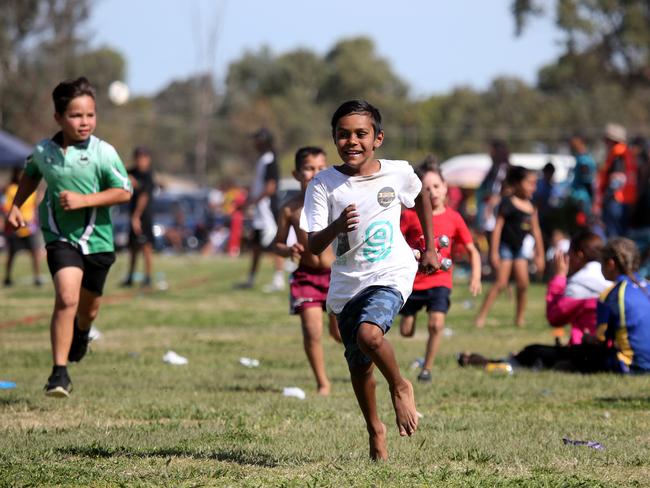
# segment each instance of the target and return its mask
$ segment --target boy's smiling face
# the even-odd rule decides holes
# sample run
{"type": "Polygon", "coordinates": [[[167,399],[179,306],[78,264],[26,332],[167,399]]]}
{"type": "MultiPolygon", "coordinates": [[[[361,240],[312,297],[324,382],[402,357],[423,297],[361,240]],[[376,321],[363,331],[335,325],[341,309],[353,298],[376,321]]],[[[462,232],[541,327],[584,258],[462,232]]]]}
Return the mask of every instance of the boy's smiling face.
{"type": "Polygon", "coordinates": [[[327,168],[327,162],[325,154],[321,153],[319,154],[306,156],[298,172],[294,170],[293,174],[296,179],[300,182],[302,191],[305,191],[310,181],[321,171],[327,168]]]}
{"type": "Polygon", "coordinates": [[[353,113],[339,119],[337,123],[334,138],[338,153],[344,164],[356,173],[363,172],[374,160],[374,151],[381,146],[383,139],[383,132],[375,133],[373,126],[371,117],[367,114],[359,113],[353,113]]]}
{"type": "Polygon", "coordinates": [[[74,98],[69,102],[64,114],[55,113],[55,119],[61,128],[64,138],[65,144],[72,144],[83,141],[89,138],[95,130],[96,124],[95,101],[93,98],[87,95],[83,95],[74,98]]]}

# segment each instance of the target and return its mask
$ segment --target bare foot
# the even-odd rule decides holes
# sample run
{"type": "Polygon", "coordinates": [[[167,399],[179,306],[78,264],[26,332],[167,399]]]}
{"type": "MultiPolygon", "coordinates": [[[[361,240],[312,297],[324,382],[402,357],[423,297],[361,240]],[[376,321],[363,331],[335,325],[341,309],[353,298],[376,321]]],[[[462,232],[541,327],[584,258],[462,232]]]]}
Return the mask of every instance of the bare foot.
{"type": "Polygon", "coordinates": [[[388,460],[388,454],[386,442],[386,428],[384,424],[380,422],[380,428],[373,432],[369,432],[369,452],[371,460],[377,461],[382,460],[388,460]]]}
{"type": "Polygon", "coordinates": [[[485,318],[480,316],[475,319],[475,326],[478,328],[483,328],[485,325],[485,318]]]}
{"type": "Polygon", "coordinates": [[[516,327],[521,328],[525,327],[525,319],[521,318],[523,319],[517,319],[515,323],[516,327]]]}
{"type": "Polygon", "coordinates": [[[416,432],[418,420],[413,389],[412,384],[407,380],[403,380],[403,384],[391,391],[391,397],[394,407],[396,415],[396,422],[401,436],[410,436],[416,432]]]}
{"type": "Polygon", "coordinates": [[[327,396],[330,394],[330,384],[328,383],[322,385],[317,388],[317,393],[318,395],[327,396]]]}

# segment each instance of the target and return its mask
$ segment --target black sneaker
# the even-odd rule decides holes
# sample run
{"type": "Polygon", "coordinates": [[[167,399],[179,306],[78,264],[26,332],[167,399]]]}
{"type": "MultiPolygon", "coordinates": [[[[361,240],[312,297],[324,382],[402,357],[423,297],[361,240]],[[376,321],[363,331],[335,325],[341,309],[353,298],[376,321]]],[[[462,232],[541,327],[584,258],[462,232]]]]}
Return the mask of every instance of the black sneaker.
{"type": "Polygon", "coordinates": [[[5,278],[3,282],[3,286],[6,287],[12,287],[13,285],[13,281],[9,278],[5,278]]]}
{"type": "Polygon", "coordinates": [[[128,276],[130,277],[127,278],[119,284],[120,287],[125,288],[129,288],[133,286],[133,282],[132,277],[128,276]]]}
{"type": "Polygon", "coordinates": [[[77,320],[75,317],[73,336],[73,338],[68,357],[68,361],[73,362],[79,362],[85,355],[87,351],[90,340],[89,335],[89,330],[83,331],[78,328],[77,320]]]}
{"type": "Polygon", "coordinates": [[[72,389],[72,383],[66,370],[62,371],[53,371],[53,372],[48,379],[47,383],[44,388],[46,396],[57,398],[68,398],[72,389]]]}
{"type": "Polygon", "coordinates": [[[417,378],[418,382],[427,383],[431,382],[432,378],[431,371],[427,369],[422,369],[420,373],[418,374],[417,378]]]}
{"type": "Polygon", "coordinates": [[[145,288],[147,289],[152,288],[152,282],[151,277],[148,276],[144,278],[141,284],[141,288],[145,288]]]}

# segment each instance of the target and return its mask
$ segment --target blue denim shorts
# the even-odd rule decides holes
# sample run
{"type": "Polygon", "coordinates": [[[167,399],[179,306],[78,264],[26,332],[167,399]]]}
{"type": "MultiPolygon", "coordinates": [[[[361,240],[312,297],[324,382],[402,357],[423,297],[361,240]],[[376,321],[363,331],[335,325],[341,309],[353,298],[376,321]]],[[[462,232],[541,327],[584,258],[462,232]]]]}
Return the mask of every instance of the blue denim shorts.
{"type": "Polygon", "coordinates": [[[345,356],[349,367],[362,366],[371,363],[371,359],[362,352],[357,343],[357,335],[360,325],[365,322],[375,324],[386,334],[392,325],[393,321],[403,304],[401,293],[393,288],[380,286],[373,286],[364,290],[352,298],[337,316],[338,324],[345,350],[345,356]]]}
{"type": "Polygon", "coordinates": [[[505,260],[526,259],[523,253],[523,245],[518,249],[514,250],[507,244],[501,242],[499,245],[499,255],[500,259],[505,260]]]}
{"type": "Polygon", "coordinates": [[[416,315],[420,309],[426,306],[427,312],[436,312],[447,313],[450,307],[450,302],[451,288],[441,287],[434,287],[429,289],[413,291],[400,311],[400,315],[407,316],[416,315]]]}

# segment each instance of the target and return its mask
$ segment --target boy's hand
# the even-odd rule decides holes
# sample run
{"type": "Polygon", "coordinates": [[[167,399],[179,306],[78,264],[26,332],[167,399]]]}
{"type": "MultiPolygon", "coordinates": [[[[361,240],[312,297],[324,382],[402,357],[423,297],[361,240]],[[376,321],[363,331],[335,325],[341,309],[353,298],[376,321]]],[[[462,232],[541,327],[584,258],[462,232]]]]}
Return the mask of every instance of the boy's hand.
{"type": "Polygon", "coordinates": [[[480,294],[481,294],[482,290],[482,285],[480,279],[475,279],[477,280],[470,280],[469,287],[470,293],[475,297],[480,294]]]}
{"type": "Polygon", "coordinates": [[[303,245],[299,243],[296,243],[292,245],[290,249],[291,253],[291,259],[295,261],[299,261],[301,257],[305,250],[303,245]]]}
{"type": "Polygon", "coordinates": [[[534,263],[536,268],[536,272],[538,276],[542,277],[545,267],[545,258],[543,254],[539,255],[534,256],[534,263]]]}
{"type": "Polygon", "coordinates": [[[67,211],[74,210],[86,207],[86,195],[81,194],[70,191],[65,190],[60,193],[59,200],[62,208],[67,211]]]}
{"type": "Polygon", "coordinates": [[[142,234],[142,230],[141,221],[139,218],[133,217],[131,219],[131,226],[133,231],[136,236],[140,236],[142,234]]]}
{"type": "Polygon", "coordinates": [[[498,253],[492,253],[490,256],[490,263],[495,272],[499,268],[500,264],[500,258],[498,253]]]}
{"type": "Polygon", "coordinates": [[[356,209],[356,204],[350,204],[344,209],[337,220],[337,227],[338,233],[345,233],[356,230],[358,226],[359,222],[359,215],[356,209]]]}
{"type": "Polygon", "coordinates": [[[565,278],[568,274],[568,270],[569,266],[568,264],[569,260],[568,255],[559,250],[557,250],[554,255],[553,263],[554,265],[554,275],[565,276],[565,278]]]}
{"type": "Polygon", "coordinates": [[[420,262],[420,269],[423,273],[428,274],[432,274],[440,269],[440,265],[438,257],[438,254],[435,249],[426,249],[422,255],[420,262]]]}
{"type": "Polygon", "coordinates": [[[20,210],[18,206],[12,205],[11,209],[7,216],[7,222],[10,228],[15,229],[26,227],[26,223],[20,210]]]}

